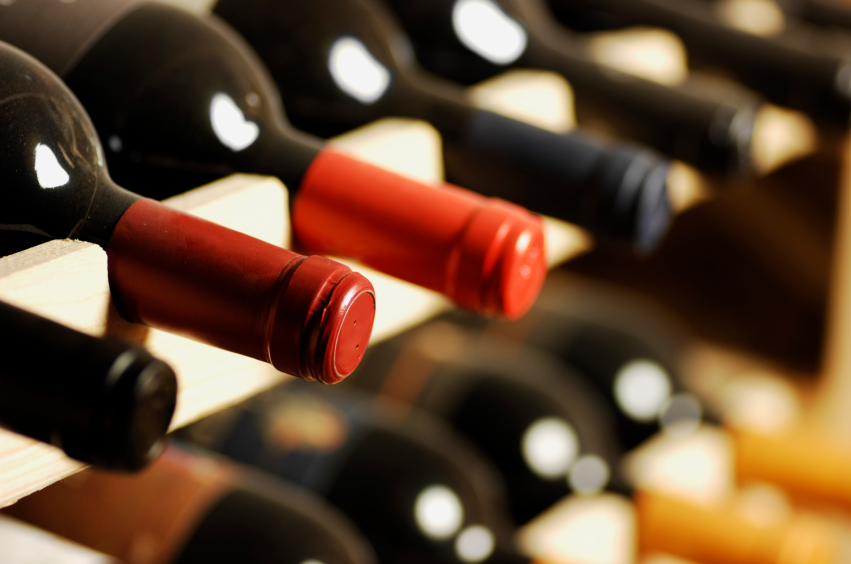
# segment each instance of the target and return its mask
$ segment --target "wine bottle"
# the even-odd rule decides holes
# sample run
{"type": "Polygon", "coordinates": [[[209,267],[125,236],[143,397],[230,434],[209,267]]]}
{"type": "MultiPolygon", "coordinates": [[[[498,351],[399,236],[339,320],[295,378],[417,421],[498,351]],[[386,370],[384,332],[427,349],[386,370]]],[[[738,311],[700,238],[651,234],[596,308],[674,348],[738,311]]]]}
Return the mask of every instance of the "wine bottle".
{"type": "Polygon", "coordinates": [[[510,514],[516,523],[526,523],[572,492],[586,495],[606,489],[619,490],[624,486],[616,470],[622,452],[620,444],[614,440],[613,415],[604,401],[583,380],[551,355],[497,336],[467,330],[445,321],[438,321],[372,347],[350,384],[428,411],[450,423],[454,430],[474,444],[498,470],[506,482],[510,514]]]}
{"type": "Polygon", "coordinates": [[[417,68],[401,32],[377,5],[356,1],[334,2],[298,1],[279,3],[260,0],[249,2],[219,2],[214,10],[248,39],[269,68],[283,96],[291,118],[298,127],[327,137],[387,115],[413,117],[431,122],[444,137],[444,159],[448,180],[484,194],[501,197],[535,211],[585,226],[603,239],[627,240],[643,251],[651,249],[665,232],[671,213],[667,192],[668,163],[653,152],[628,144],[610,146],[579,133],[561,135],[473,107],[461,87],[425,74],[417,68]]]}
{"type": "Polygon", "coordinates": [[[802,111],[823,124],[845,128],[851,115],[851,92],[848,75],[851,70],[844,52],[847,40],[807,26],[790,22],[779,33],[768,36],[759,36],[726,23],[712,3],[698,0],[681,1],[657,0],[625,1],[619,0],[567,2],[560,0],[549,0],[557,17],[568,26],[577,11],[588,11],[608,17],[619,25],[650,25],[668,28],[678,34],[687,46],[692,64],[720,67],[748,86],[757,90],[776,103],[802,111]]]}
{"type": "MultiPolygon", "coordinates": [[[[583,378],[605,403],[615,419],[618,441],[624,451],[634,448],[669,425],[686,420],[698,422],[704,414],[705,407],[686,387],[679,372],[678,348],[659,346],[664,339],[648,339],[634,332],[635,325],[618,323],[618,317],[579,307],[567,300],[564,304],[549,301],[536,308],[528,322],[516,327],[500,324],[487,325],[490,331],[521,340],[531,346],[540,348],[553,354],[583,378]]],[[[485,327],[478,320],[462,317],[458,321],[464,324],[485,327]]],[[[645,326],[654,326],[648,321],[645,326]]]]}
{"type": "Polygon", "coordinates": [[[0,107],[0,173],[9,187],[0,218],[3,238],[22,232],[36,235],[43,241],[58,238],[82,239],[101,245],[107,252],[109,282],[115,305],[122,317],[270,363],[279,370],[307,379],[333,383],[347,376],[358,364],[370,335],[376,303],[370,282],[344,265],[319,256],[306,257],[178,211],[120,188],[109,177],[98,136],[76,98],[49,69],[16,48],[0,43],[0,71],[3,77],[0,107]]]}
{"type": "Polygon", "coordinates": [[[177,380],[170,367],[141,348],[112,337],[96,338],[0,301],[0,352],[4,360],[0,375],[0,424],[18,433],[62,448],[67,455],[100,468],[133,471],[143,467],[161,452],[176,404],[177,380]]]}
{"type": "Polygon", "coordinates": [[[607,399],[617,415],[619,432],[625,449],[633,448],[675,421],[683,419],[700,420],[704,408],[694,395],[690,394],[680,378],[676,358],[670,358],[646,341],[627,331],[590,320],[563,318],[554,315],[548,319],[541,319],[540,324],[530,336],[530,341],[540,346],[551,347],[567,364],[587,377],[607,399]],[[550,329],[558,328],[564,331],[557,344],[545,336],[546,327],[550,329]]]}
{"type": "Polygon", "coordinates": [[[206,21],[193,14],[163,4],[101,0],[73,5],[52,0],[42,0],[0,7],[0,38],[23,48],[59,72],[92,115],[93,122],[109,146],[107,157],[112,174],[129,188],[159,198],[231,172],[249,172],[277,176],[290,188],[293,230],[297,242],[308,251],[359,259],[369,266],[445,294],[462,306],[480,313],[518,317],[532,304],[546,272],[541,219],[505,201],[484,198],[456,187],[446,189],[417,182],[357,160],[323,144],[319,139],[297,132],[284,120],[280,98],[261,63],[236,33],[214,17],[206,21]],[[63,29],[75,22],[74,33],[55,35],[53,26],[63,29]]]}
{"type": "Polygon", "coordinates": [[[131,564],[179,564],[228,562],[298,564],[305,562],[319,562],[339,564],[370,564],[375,562],[371,548],[347,519],[331,506],[308,494],[282,482],[219,459],[170,446],[160,458],[141,474],[132,477],[89,470],[26,497],[3,511],[20,519],[131,564]]]}
{"type": "MultiPolygon", "coordinates": [[[[662,152],[709,172],[738,175],[754,172],[753,139],[762,102],[758,96],[737,92],[735,96],[718,95],[702,83],[694,82],[674,87],[665,86],[600,65],[590,59],[582,43],[550,19],[543,5],[536,1],[505,2],[441,0],[437,2],[386,1],[411,37],[412,47],[420,63],[430,71],[469,84],[500,73],[509,68],[541,68],[559,73],[569,81],[574,91],[578,121],[603,120],[619,134],[649,145],[662,152]]],[[[238,29],[250,36],[247,30],[237,24],[238,29]]]]}
{"type": "Polygon", "coordinates": [[[382,563],[423,562],[525,562],[513,552],[509,542],[511,528],[504,513],[501,484],[491,468],[450,431],[426,414],[398,411],[400,407],[337,388],[322,388],[329,393],[316,393],[294,382],[261,395],[237,407],[205,419],[182,430],[180,435],[199,445],[271,472],[325,498],[344,512],[370,540],[382,563]]]}

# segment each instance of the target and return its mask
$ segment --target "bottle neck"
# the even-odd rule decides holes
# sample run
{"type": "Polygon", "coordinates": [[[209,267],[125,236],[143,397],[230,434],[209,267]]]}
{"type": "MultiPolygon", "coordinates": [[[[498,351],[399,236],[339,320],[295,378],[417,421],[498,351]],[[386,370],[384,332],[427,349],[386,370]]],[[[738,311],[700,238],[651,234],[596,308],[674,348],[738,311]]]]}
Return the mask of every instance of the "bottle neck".
{"type": "Polygon", "coordinates": [[[131,205],[142,197],[115,184],[107,175],[102,175],[98,183],[98,187],[95,192],[86,218],[81,222],[78,230],[70,236],[95,243],[105,248],[108,244],[115,228],[124,214],[131,205]]]}
{"type": "Polygon", "coordinates": [[[298,191],[304,177],[317,155],[324,149],[325,143],[319,138],[303,132],[294,128],[288,124],[277,124],[267,132],[265,142],[257,148],[248,172],[277,177],[285,184],[288,189],[291,202],[298,191]]]}
{"type": "Polygon", "coordinates": [[[443,79],[432,76],[415,68],[405,68],[400,74],[398,82],[390,96],[387,113],[407,116],[428,121],[448,140],[458,139],[462,136],[471,117],[478,112],[472,104],[463,88],[443,79]]]}

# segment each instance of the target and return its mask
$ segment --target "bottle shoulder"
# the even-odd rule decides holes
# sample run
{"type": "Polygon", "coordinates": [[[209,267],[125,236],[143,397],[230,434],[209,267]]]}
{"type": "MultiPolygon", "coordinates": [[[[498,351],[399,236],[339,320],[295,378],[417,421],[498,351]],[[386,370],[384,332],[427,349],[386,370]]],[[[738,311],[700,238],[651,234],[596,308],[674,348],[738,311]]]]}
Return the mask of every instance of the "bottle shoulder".
{"type": "MultiPolygon", "coordinates": [[[[115,198],[117,192],[108,175],[101,146],[94,128],[74,96],[55,75],[38,62],[14,48],[3,44],[0,48],[0,164],[0,175],[4,180],[0,196],[4,203],[0,210],[0,230],[8,232],[26,232],[49,238],[76,238],[93,240],[108,239],[108,233],[97,233],[101,229],[96,225],[108,225],[112,220],[96,215],[107,210],[99,204],[103,198],[115,198]]],[[[113,210],[120,215],[133,198],[126,198],[123,209],[113,210]]]]}
{"type": "Polygon", "coordinates": [[[332,135],[389,115],[429,120],[442,130],[441,123],[451,130],[470,110],[460,88],[425,75],[417,65],[408,39],[388,11],[378,4],[359,0],[336,2],[324,0],[275,3],[256,1],[240,2],[225,0],[217,4],[214,11],[247,38],[267,65],[284,98],[288,111],[296,125],[321,135],[332,135]]]}
{"type": "MultiPolygon", "coordinates": [[[[238,36],[215,18],[205,18],[168,6],[145,3],[123,17],[101,36],[68,74],[67,82],[89,110],[98,131],[106,142],[107,157],[118,181],[146,195],[147,183],[180,183],[173,190],[177,192],[234,172],[275,173],[263,167],[269,152],[275,152],[278,160],[302,160],[303,144],[288,133],[279,95],[262,64],[238,36]],[[137,178],[144,178],[146,182],[137,186],[137,178]]],[[[151,194],[159,197],[172,195],[163,187],[166,193],[151,194]]]]}

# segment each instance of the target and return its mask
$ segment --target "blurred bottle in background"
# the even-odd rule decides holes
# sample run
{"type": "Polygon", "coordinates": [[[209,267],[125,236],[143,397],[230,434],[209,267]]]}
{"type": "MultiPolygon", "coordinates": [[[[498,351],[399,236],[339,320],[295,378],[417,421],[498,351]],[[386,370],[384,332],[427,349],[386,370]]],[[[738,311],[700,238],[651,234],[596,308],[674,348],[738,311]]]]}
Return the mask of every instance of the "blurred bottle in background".
{"type": "Polygon", "coordinates": [[[88,470],[26,497],[3,511],[27,522],[119,559],[126,564],[228,563],[232,562],[297,564],[320,562],[326,564],[371,564],[375,562],[371,548],[344,516],[315,497],[267,476],[241,468],[229,462],[170,445],[161,458],[136,477],[88,470]]]}
{"type": "Polygon", "coordinates": [[[628,61],[632,51],[639,49],[639,42],[626,36],[591,39],[571,34],[554,20],[545,2],[538,0],[443,0],[436,2],[387,1],[411,37],[418,60],[429,70],[468,84],[496,75],[509,68],[539,68],[557,72],[570,81],[576,96],[578,124],[599,124],[598,129],[646,143],[667,154],[691,164],[704,171],[729,176],[765,174],[787,162],[812,151],[813,127],[805,117],[769,105],[758,95],[736,84],[690,73],[684,67],[673,70],[657,82],[632,75],[637,64],[628,61]]]}
{"type": "Polygon", "coordinates": [[[424,412],[409,413],[391,400],[375,401],[370,397],[347,390],[298,386],[294,381],[188,427],[179,434],[192,442],[267,471],[318,494],[343,511],[369,539],[382,563],[431,562],[480,562],[495,563],[527,561],[514,551],[511,536],[513,530],[505,512],[504,485],[489,464],[437,419],[424,412]]]}
{"type": "Polygon", "coordinates": [[[851,91],[848,86],[850,36],[837,29],[832,30],[818,29],[782,16],[768,4],[756,18],[749,18],[746,10],[735,8],[736,2],[645,0],[635,2],[616,0],[597,2],[549,0],[556,17],[570,27],[595,22],[611,27],[627,25],[649,25],[670,29],[682,39],[688,49],[690,63],[699,68],[718,68],[779,104],[804,112],[824,126],[846,130],[851,112],[851,91]]]}
{"type": "Polygon", "coordinates": [[[612,410],[584,378],[544,351],[497,335],[481,334],[444,321],[435,321],[379,345],[348,388],[355,387],[402,402],[416,409],[424,409],[444,419],[491,461],[506,483],[511,515],[516,523],[525,523],[570,493],[589,494],[622,486],[617,469],[624,448],[615,438],[612,410]]]}

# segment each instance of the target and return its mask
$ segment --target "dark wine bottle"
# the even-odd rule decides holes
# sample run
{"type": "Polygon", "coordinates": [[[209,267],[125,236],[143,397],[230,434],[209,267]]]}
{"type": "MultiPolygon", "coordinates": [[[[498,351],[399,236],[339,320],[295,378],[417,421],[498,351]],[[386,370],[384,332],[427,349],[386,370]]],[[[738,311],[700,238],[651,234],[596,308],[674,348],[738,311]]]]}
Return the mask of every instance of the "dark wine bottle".
{"type": "Polygon", "coordinates": [[[6,44],[0,44],[0,173],[6,185],[6,203],[0,211],[2,239],[23,232],[37,235],[43,241],[56,238],[82,239],[102,245],[107,252],[109,281],[114,303],[122,317],[271,363],[279,370],[307,379],[332,383],[345,377],[357,366],[370,335],[376,303],[370,282],[344,265],[319,256],[306,257],[178,211],[120,188],[109,178],[98,136],[76,98],[51,71],[28,55],[6,44]]]}
{"type": "Polygon", "coordinates": [[[683,417],[699,420],[704,410],[699,401],[688,392],[678,376],[677,365],[635,334],[591,320],[561,318],[555,313],[540,321],[540,325],[529,338],[539,346],[551,347],[567,364],[588,377],[616,410],[620,436],[625,448],[630,449],[663,429],[665,425],[683,417]],[[562,337],[557,343],[545,336],[548,329],[560,329],[562,337]]]}
{"type": "Polygon", "coordinates": [[[423,73],[416,65],[402,32],[378,5],[357,1],[292,1],[283,3],[258,0],[247,2],[218,2],[214,11],[243,33],[267,65],[283,96],[291,118],[298,127],[327,137],[388,115],[412,117],[431,122],[443,136],[447,179],[483,194],[501,197],[535,211],[585,226],[604,239],[626,240],[642,250],[650,250],[665,232],[671,213],[667,192],[668,163],[653,152],[631,145],[609,146],[579,133],[561,135],[473,107],[462,88],[423,73]]]}
{"type": "Polygon", "coordinates": [[[445,294],[464,307],[480,313],[518,317],[532,304],[546,273],[541,220],[520,207],[463,190],[426,185],[362,162],[324,145],[323,141],[294,130],[285,120],[278,93],[255,54],[233,30],[213,16],[205,20],[193,14],[157,3],[99,0],[82,4],[38,0],[0,7],[0,38],[23,48],[58,71],[89,111],[98,132],[107,140],[109,168],[117,180],[146,195],[160,198],[232,172],[251,172],[279,177],[290,188],[293,232],[298,243],[310,252],[357,258],[369,266],[445,294]]]}
{"type": "MultiPolygon", "coordinates": [[[[604,402],[614,417],[618,443],[623,451],[629,451],[672,424],[688,422],[696,426],[705,415],[714,420],[714,414],[705,412],[705,406],[685,385],[679,370],[680,352],[675,332],[660,330],[655,336],[648,335],[660,325],[647,318],[643,323],[635,323],[634,319],[642,319],[639,308],[610,311],[593,309],[570,300],[559,300],[557,294],[550,294],[550,298],[534,310],[534,314],[521,326],[511,327],[506,324],[493,324],[488,326],[491,331],[509,337],[521,339],[530,346],[541,348],[557,356],[587,382],[604,402]]],[[[468,317],[459,316],[462,322],[483,328],[484,324],[468,317]]],[[[561,287],[561,291],[568,292],[569,288],[561,287]]]]}
{"type": "Polygon", "coordinates": [[[322,500],[272,478],[219,459],[171,446],[162,457],[142,473],[131,477],[89,470],[26,497],[4,511],[20,519],[129,563],[144,564],[244,563],[257,564],[301,564],[307,562],[322,562],[326,564],[371,564],[375,561],[371,548],[346,518],[322,500]]]}
{"type": "Polygon", "coordinates": [[[583,43],[553,21],[542,3],[536,0],[465,1],[441,0],[434,2],[389,0],[384,3],[391,7],[410,36],[416,57],[428,70],[467,84],[498,74],[509,68],[537,68],[551,70],[564,76],[573,87],[578,121],[601,120],[621,135],[649,145],[666,154],[709,172],[738,175],[754,173],[751,144],[756,116],[763,101],[756,96],[738,93],[733,97],[715,94],[714,90],[694,81],[681,86],[666,86],[627,74],[594,62],[583,43]]]}
{"type": "Polygon", "coordinates": [[[4,361],[0,374],[0,424],[18,433],[62,448],[67,455],[100,468],[131,471],[138,470],[160,454],[176,404],[177,380],[170,367],[141,348],[112,337],[96,338],[0,301],[0,353],[4,361]]]}
{"type": "Polygon", "coordinates": [[[506,483],[511,516],[519,525],[527,522],[571,493],[587,495],[608,489],[618,491],[625,486],[616,470],[622,450],[615,438],[614,417],[603,399],[577,375],[549,354],[504,338],[466,330],[445,321],[438,321],[375,346],[366,356],[351,384],[430,412],[449,422],[455,430],[476,446],[500,472],[506,483]]]}
{"type": "Polygon", "coordinates": [[[295,381],[234,408],[198,422],[181,432],[183,437],[244,463],[259,467],[321,495],[348,515],[369,539],[383,564],[418,562],[452,563],[471,562],[502,563],[528,561],[514,554],[509,542],[511,529],[503,510],[501,483],[491,467],[450,431],[425,413],[409,413],[396,406],[337,388],[322,388],[329,393],[316,394],[295,381]]]}
{"type": "Polygon", "coordinates": [[[569,26],[572,19],[586,11],[606,17],[620,25],[649,25],[669,28],[681,37],[688,49],[691,64],[720,67],[748,86],[757,90],[776,103],[799,110],[824,124],[846,128],[851,114],[851,67],[846,53],[849,38],[831,37],[822,30],[791,22],[779,33],[764,38],[728,24],[721,19],[713,3],[699,0],[603,0],[582,0],[578,1],[549,0],[557,17],[569,26]]]}

